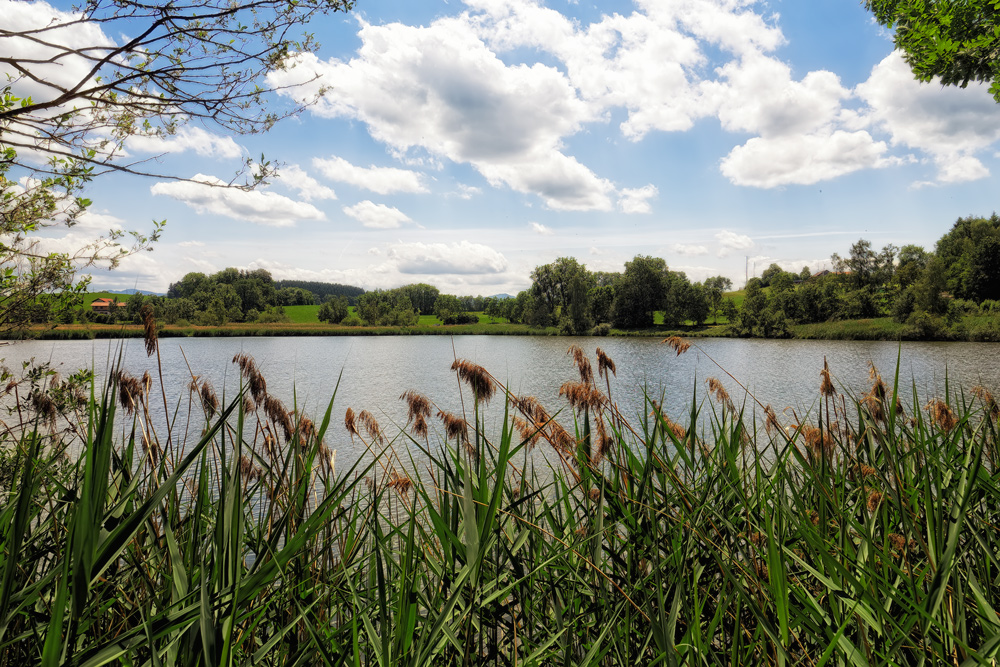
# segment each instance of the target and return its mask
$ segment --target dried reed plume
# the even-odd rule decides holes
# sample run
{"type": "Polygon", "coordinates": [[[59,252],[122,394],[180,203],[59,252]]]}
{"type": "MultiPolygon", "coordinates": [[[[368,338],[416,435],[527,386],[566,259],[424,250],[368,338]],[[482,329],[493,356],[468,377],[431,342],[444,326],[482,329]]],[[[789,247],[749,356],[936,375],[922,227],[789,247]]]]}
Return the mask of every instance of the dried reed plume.
{"type": "Polygon", "coordinates": [[[203,408],[211,417],[219,410],[219,400],[210,381],[207,379],[199,383],[198,378],[193,378],[189,388],[194,393],[199,397],[203,408]]]}
{"type": "Polygon", "coordinates": [[[775,432],[783,432],[780,423],[774,410],[769,403],[764,408],[764,412],[766,417],[765,424],[765,428],[768,435],[771,435],[775,432]]]}
{"type": "Polygon", "coordinates": [[[835,447],[835,443],[830,433],[824,431],[817,427],[806,425],[801,430],[806,445],[814,460],[822,458],[829,459],[833,454],[835,447]]]}
{"type": "Polygon", "coordinates": [[[525,442],[529,450],[533,448],[537,443],[538,439],[542,436],[542,431],[533,420],[528,420],[517,417],[514,417],[513,424],[519,431],[522,441],[525,442]]]}
{"type": "Polygon", "coordinates": [[[158,344],[155,316],[152,306],[147,303],[142,306],[140,310],[140,316],[142,320],[144,329],[144,343],[147,356],[151,356],[156,353],[158,344]]]}
{"type": "Polygon", "coordinates": [[[259,371],[252,356],[241,352],[234,356],[233,361],[240,367],[241,373],[248,383],[251,395],[256,403],[260,404],[265,400],[266,394],[266,382],[263,376],[259,371]]]}
{"type": "Polygon", "coordinates": [[[675,351],[677,356],[687,351],[691,345],[688,341],[678,336],[672,336],[660,342],[665,343],[675,351]]]}
{"type": "Polygon", "coordinates": [[[437,415],[442,421],[444,425],[447,438],[453,438],[460,439],[467,443],[468,441],[468,424],[465,419],[460,418],[455,415],[439,410],[437,415]]]}
{"type": "Polygon", "coordinates": [[[352,408],[348,407],[345,414],[344,425],[352,439],[359,435],[357,429],[355,421],[355,414],[352,408]]]}
{"type": "Polygon", "coordinates": [[[884,497],[880,491],[872,490],[867,497],[866,504],[869,511],[875,513],[881,504],[884,497]]]}
{"type": "Polygon", "coordinates": [[[253,481],[261,478],[262,472],[260,468],[254,464],[251,458],[244,454],[240,457],[238,466],[240,475],[244,480],[253,481]]]}
{"type": "Polygon", "coordinates": [[[299,440],[302,445],[306,445],[316,433],[316,428],[314,422],[304,415],[301,415],[298,420],[297,425],[297,431],[299,435],[299,440]]]}
{"type": "Polygon", "coordinates": [[[408,423],[412,423],[411,432],[419,437],[427,438],[428,434],[428,427],[426,419],[431,416],[431,404],[429,399],[424,395],[409,389],[401,395],[400,400],[406,401],[408,408],[408,423]]]}
{"type": "Polygon", "coordinates": [[[574,363],[577,367],[580,375],[581,382],[588,385],[593,383],[593,373],[591,363],[582,349],[576,345],[571,345],[567,353],[573,356],[574,363]]]}
{"type": "MultiPolygon", "coordinates": [[[[51,427],[55,428],[57,413],[57,407],[55,401],[49,396],[48,392],[36,389],[31,394],[31,401],[32,407],[51,427]]],[[[122,400],[121,392],[118,397],[122,400]]],[[[127,406],[126,410],[132,411],[127,406]]]]}
{"type": "Polygon", "coordinates": [[[151,465],[157,465],[162,455],[162,450],[159,445],[155,441],[151,443],[144,430],[141,434],[140,443],[143,451],[151,465]]]}
{"type": "Polygon", "coordinates": [[[488,403],[496,391],[496,387],[493,380],[489,374],[483,367],[465,359],[456,359],[451,366],[451,370],[457,371],[459,378],[468,384],[474,395],[476,402],[488,403]]]}
{"type": "Polygon", "coordinates": [[[377,421],[371,413],[367,410],[363,410],[357,415],[357,420],[367,433],[372,441],[375,441],[381,444],[385,442],[385,438],[381,429],[377,421]]]}
{"type": "Polygon", "coordinates": [[[592,385],[583,381],[578,382],[568,381],[561,386],[559,393],[560,397],[565,396],[571,406],[575,409],[591,409],[598,408],[604,404],[605,400],[604,394],[598,390],[592,387],[592,385]]]}
{"type": "Polygon", "coordinates": [[[873,362],[869,360],[869,375],[872,382],[872,386],[869,393],[874,396],[879,400],[884,400],[887,393],[887,388],[880,374],[877,370],[873,362]]]}
{"type": "Polygon", "coordinates": [[[569,456],[573,456],[575,453],[577,442],[575,438],[560,424],[554,420],[550,420],[548,426],[548,439],[550,443],[556,450],[560,451],[569,456]]]}
{"type": "Polygon", "coordinates": [[[983,403],[988,416],[994,419],[1000,417],[1000,408],[989,390],[983,386],[977,385],[972,388],[972,394],[983,403]]]}
{"type": "Polygon", "coordinates": [[[873,393],[864,394],[858,404],[865,408],[873,420],[880,422],[885,423],[886,419],[882,403],[873,393]]]}
{"type": "Polygon", "coordinates": [[[144,393],[143,385],[138,379],[124,371],[119,371],[117,374],[119,392],[118,396],[121,407],[126,410],[126,414],[133,414],[142,402],[144,393]]]}
{"type": "Polygon", "coordinates": [[[610,370],[616,377],[616,367],[614,362],[601,348],[597,348],[596,352],[598,360],[598,370],[599,376],[607,380],[607,371],[610,370]]]}
{"type": "Polygon", "coordinates": [[[711,377],[706,380],[709,385],[709,392],[715,399],[717,403],[721,404],[724,408],[729,410],[731,413],[735,413],[734,405],[728,393],[722,383],[717,378],[711,377]]]}
{"type": "Polygon", "coordinates": [[[926,404],[925,409],[929,412],[931,420],[938,428],[946,433],[950,433],[955,428],[957,421],[951,409],[945,402],[940,399],[935,399],[926,404]]]}
{"type": "Polygon", "coordinates": [[[291,417],[281,401],[273,396],[267,395],[264,400],[263,405],[265,413],[274,424],[281,426],[285,436],[286,442],[292,440],[294,429],[291,417]]]}
{"type": "Polygon", "coordinates": [[[388,487],[396,491],[401,496],[406,497],[413,486],[413,483],[410,478],[394,470],[390,473],[387,485],[388,487]]]}
{"type": "Polygon", "coordinates": [[[253,399],[250,395],[245,395],[244,398],[242,408],[244,415],[248,415],[255,412],[257,408],[256,404],[253,399]]]}
{"type": "Polygon", "coordinates": [[[592,461],[596,464],[603,460],[607,453],[610,449],[614,439],[609,436],[603,420],[599,419],[596,421],[598,435],[592,446],[592,461]]]}
{"type": "Polygon", "coordinates": [[[836,390],[833,384],[827,361],[824,356],[824,367],[821,373],[821,395],[828,397],[836,395],[836,390]]]}

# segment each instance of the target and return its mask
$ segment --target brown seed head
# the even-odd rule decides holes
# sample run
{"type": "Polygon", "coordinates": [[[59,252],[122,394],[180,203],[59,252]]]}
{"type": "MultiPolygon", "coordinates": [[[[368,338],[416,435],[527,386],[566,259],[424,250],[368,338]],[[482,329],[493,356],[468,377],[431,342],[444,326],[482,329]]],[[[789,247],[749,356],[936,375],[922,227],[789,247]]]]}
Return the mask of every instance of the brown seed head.
{"type": "Polygon", "coordinates": [[[837,393],[832,381],[827,361],[824,357],[824,367],[821,373],[821,395],[828,397],[834,396],[837,393]]]}
{"type": "Polygon", "coordinates": [[[372,440],[382,444],[386,441],[377,421],[371,413],[366,410],[362,410],[358,415],[357,419],[372,440]]]}
{"type": "Polygon", "coordinates": [[[448,438],[453,438],[460,439],[465,442],[468,442],[468,424],[465,419],[460,418],[455,415],[439,410],[437,415],[442,421],[448,438]]]}
{"type": "Polygon", "coordinates": [[[153,309],[151,305],[147,303],[142,306],[140,310],[140,315],[142,319],[144,328],[144,340],[147,356],[152,356],[157,350],[158,343],[155,318],[153,309]]]}
{"type": "Polygon", "coordinates": [[[765,425],[766,432],[770,435],[774,432],[781,432],[782,428],[775,412],[769,403],[764,409],[765,415],[766,416],[765,425]]]}
{"type": "Polygon", "coordinates": [[[408,477],[393,470],[386,485],[394,490],[402,496],[406,496],[413,487],[413,483],[408,477]]]}
{"type": "Polygon", "coordinates": [[[457,371],[460,378],[470,387],[477,402],[488,403],[496,391],[496,387],[493,380],[484,368],[470,361],[462,359],[456,359],[450,369],[457,371]]]}
{"type": "Polygon", "coordinates": [[[994,419],[1000,417],[1000,408],[989,390],[980,384],[972,388],[973,395],[979,399],[983,404],[987,415],[994,419]]]}
{"type": "Polygon", "coordinates": [[[214,416],[219,408],[219,400],[210,381],[206,379],[201,384],[200,391],[200,395],[203,407],[210,416],[214,416]]]}
{"type": "Polygon", "coordinates": [[[241,373],[247,382],[251,394],[255,402],[259,404],[264,401],[266,394],[266,382],[256,365],[254,359],[251,355],[241,352],[234,356],[233,361],[240,367],[241,373]]]}
{"type": "Polygon", "coordinates": [[[934,399],[927,404],[925,408],[929,413],[932,422],[941,430],[948,433],[956,427],[957,421],[951,409],[945,402],[940,399],[934,399]]]}
{"type": "Polygon", "coordinates": [[[677,356],[687,351],[691,345],[688,341],[678,336],[672,336],[660,342],[665,343],[675,351],[677,356]]]}
{"type": "Polygon", "coordinates": [[[593,381],[593,373],[591,363],[582,349],[576,345],[571,345],[567,353],[573,356],[574,362],[578,369],[581,383],[590,385],[593,381]]]}
{"type": "Polygon", "coordinates": [[[874,490],[869,493],[866,502],[867,507],[870,512],[875,512],[881,504],[884,497],[882,493],[876,490],[874,490]]]}
{"type": "Polygon", "coordinates": [[[709,393],[714,396],[716,402],[722,405],[731,412],[735,412],[735,409],[728,393],[721,382],[717,378],[711,377],[706,380],[709,385],[709,393]]]}
{"type": "Polygon", "coordinates": [[[281,427],[285,436],[286,442],[293,438],[294,429],[291,416],[284,406],[282,402],[274,396],[266,396],[263,404],[265,413],[274,424],[281,427]]]}
{"type": "Polygon", "coordinates": [[[358,433],[355,422],[355,414],[352,408],[348,407],[345,414],[344,426],[352,438],[358,435],[358,433]]]}
{"type": "Polygon", "coordinates": [[[118,396],[120,405],[126,410],[127,414],[133,414],[141,404],[143,399],[143,385],[138,379],[124,371],[119,371],[117,375],[119,392],[118,396]]]}
{"type": "Polygon", "coordinates": [[[607,371],[609,371],[616,376],[616,367],[614,362],[601,348],[597,348],[598,366],[598,370],[599,376],[608,380],[607,371]]]}

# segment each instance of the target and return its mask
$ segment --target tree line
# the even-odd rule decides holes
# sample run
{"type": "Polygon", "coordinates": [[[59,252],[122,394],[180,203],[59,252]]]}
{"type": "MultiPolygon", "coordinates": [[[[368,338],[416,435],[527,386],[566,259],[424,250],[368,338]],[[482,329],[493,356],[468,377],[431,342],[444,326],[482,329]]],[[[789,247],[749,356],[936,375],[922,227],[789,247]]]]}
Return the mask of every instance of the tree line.
{"type": "Polygon", "coordinates": [[[774,263],[759,277],[747,282],[742,307],[728,306],[731,331],[734,335],[776,337],[790,335],[791,324],[886,317],[911,326],[918,337],[937,337],[948,327],[958,326],[965,315],[993,314],[1000,311],[1000,218],[994,212],[990,217],[972,216],[959,218],[930,251],[913,243],[899,247],[889,243],[878,251],[868,240],[859,239],[843,257],[836,253],[831,256],[833,270],[812,276],[804,269],[801,275],[790,274],[774,263]]]}

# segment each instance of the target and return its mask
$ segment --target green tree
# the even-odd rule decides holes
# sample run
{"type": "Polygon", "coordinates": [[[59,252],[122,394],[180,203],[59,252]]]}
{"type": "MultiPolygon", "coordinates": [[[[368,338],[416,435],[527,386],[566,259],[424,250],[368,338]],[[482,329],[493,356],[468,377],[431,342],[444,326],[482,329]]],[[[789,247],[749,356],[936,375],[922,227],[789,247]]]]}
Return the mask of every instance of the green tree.
{"type": "Polygon", "coordinates": [[[716,325],[718,321],[718,316],[723,300],[723,294],[732,289],[732,281],[728,278],[720,275],[708,278],[704,281],[704,285],[709,304],[710,310],[714,318],[716,325]]]}
{"type": "Polygon", "coordinates": [[[349,308],[347,296],[341,296],[328,299],[321,305],[318,314],[318,320],[334,324],[339,323],[345,319],[349,313],[349,308]]]}
{"type": "Polygon", "coordinates": [[[904,57],[917,79],[926,82],[936,78],[944,85],[967,86],[970,81],[990,82],[990,92],[996,101],[1000,103],[1000,5],[994,0],[865,0],[865,5],[882,25],[895,31],[894,41],[897,49],[904,51],[904,57]]]}
{"type": "Polygon", "coordinates": [[[613,323],[617,328],[651,327],[654,322],[654,313],[661,308],[665,293],[667,268],[665,260],[649,256],[637,255],[631,261],[626,263],[624,272],[617,284],[613,309],[613,323]]]}
{"type": "Polygon", "coordinates": [[[448,294],[439,294],[434,303],[433,314],[439,319],[444,322],[466,312],[464,306],[457,296],[448,294]]]}
{"type": "Polygon", "coordinates": [[[770,286],[772,279],[776,276],[784,272],[784,270],[776,263],[771,263],[762,273],[760,277],[763,286],[766,287],[770,286]]]}
{"type": "Polygon", "coordinates": [[[440,293],[438,288],[425,283],[419,283],[406,285],[400,288],[409,298],[414,307],[419,311],[421,315],[430,315],[434,313],[436,300],[440,293]]]}

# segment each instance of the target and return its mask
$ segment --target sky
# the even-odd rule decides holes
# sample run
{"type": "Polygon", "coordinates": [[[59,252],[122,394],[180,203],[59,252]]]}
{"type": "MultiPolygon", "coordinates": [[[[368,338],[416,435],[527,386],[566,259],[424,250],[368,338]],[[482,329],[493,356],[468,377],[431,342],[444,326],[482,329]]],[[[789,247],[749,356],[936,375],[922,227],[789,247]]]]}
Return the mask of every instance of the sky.
{"type": "MultiPolygon", "coordinates": [[[[95,204],[79,227],[48,234],[49,248],[67,248],[108,227],[149,231],[153,219],[167,222],[154,251],[129,257],[114,272],[92,267],[93,288],[164,291],[190,271],[210,273],[229,267],[269,270],[275,279],[319,280],[377,289],[425,281],[453,295],[515,293],[529,286],[532,268],[569,255],[595,271],[618,271],[637,254],[658,256],[694,281],[717,275],[729,276],[736,287],[774,262],[791,271],[829,269],[831,253],[843,254],[861,237],[875,245],[933,245],[959,217],[993,213],[1000,190],[1000,108],[982,84],[963,89],[916,82],[890,38],[857,0],[645,0],[594,3],[583,0],[358,0],[353,12],[326,17],[309,27],[323,46],[268,80],[284,91],[272,101],[279,112],[327,87],[322,100],[263,135],[226,135],[219,127],[190,123],[168,140],[133,140],[125,150],[158,170],[197,181],[229,180],[246,157],[263,155],[281,166],[278,177],[252,192],[211,188],[191,182],[109,174],[94,181],[87,194],[95,204]]],[[[30,20],[58,10],[43,3],[0,0],[2,14],[30,20]]]]}

